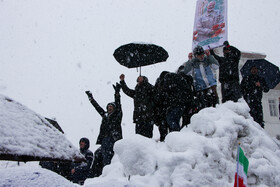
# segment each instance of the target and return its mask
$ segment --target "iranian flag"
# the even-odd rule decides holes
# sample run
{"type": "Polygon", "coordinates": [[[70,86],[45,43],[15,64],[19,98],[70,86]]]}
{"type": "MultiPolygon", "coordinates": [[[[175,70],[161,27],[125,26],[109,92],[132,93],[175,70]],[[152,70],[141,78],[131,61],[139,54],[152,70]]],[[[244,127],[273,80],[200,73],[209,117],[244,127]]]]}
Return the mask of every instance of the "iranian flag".
{"type": "Polygon", "coordinates": [[[247,187],[247,173],[249,164],[248,160],[245,156],[243,151],[240,146],[238,146],[237,163],[237,169],[235,175],[235,180],[234,187],[247,187]]]}

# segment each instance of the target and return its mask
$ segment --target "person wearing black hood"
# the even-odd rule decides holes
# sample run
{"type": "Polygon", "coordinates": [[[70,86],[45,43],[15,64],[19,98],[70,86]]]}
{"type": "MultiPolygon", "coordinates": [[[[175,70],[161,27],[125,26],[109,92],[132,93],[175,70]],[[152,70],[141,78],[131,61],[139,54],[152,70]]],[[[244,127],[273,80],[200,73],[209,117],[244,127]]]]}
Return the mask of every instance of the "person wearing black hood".
{"type": "Polygon", "coordinates": [[[81,138],[79,142],[80,150],[81,154],[83,154],[86,159],[86,162],[77,163],[73,163],[71,171],[73,184],[74,183],[77,183],[81,185],[83,185],[85,180],[88,178],[88,174],[93,160],[93,153],[89,150],[90,144],[89,139],[85,138],[81,138]]]}
{"type": "Polygon", "coordinates": [[[136,125],[135,129],[136,133],[144,136],[150,138],[152,138],[153,134],[154,116],[154,97],[153,99],[154,93],[154,87],[148,81],[147,77],[143,76],[139,76],[137,79],[137,85],[135,86],[135,90],[128,88],[125,82],[125,75],[121,73],[120,78],[120,82],[123,92],[134,100],[134,106],[133,121],[136,125]]]}
{"type": "Polygon", "coordinates": [[[251,115],[258,124],[263,128],[264,128],[263,118],[262,99],[263,92],[267,92],[269,91],[269,87],[268,87],[264,78],[258,75],[258,71],[257,67],[253,66],[251,68],[251,74],[248,76],[242,79],[241,84],[241,88],[243,95],[244,99],[247,103],[250,109],[250,113],[251,115]]]}
{"type": "Polygon", "coordinates": [[[219,82],[221,83],[222,103],[223,103],[230,100],[235,102],[239,101],[237,100],[242,97],[239,80],[239,69],[238,69],[240,57],[241,57],[241,53],[238,49],[234,47],[229,45],[228,41],[225,41],[224,44],[223,51],[224,57],[221,57],[215,54],[214,50],[210,50],[210,53],[216,58],[219,63],[220,67],[219,68],[219,82]]]}
{"type": "Polygon", "coordinates": [[[120,88],[121,88],[120,84],[116,83],[116,85],[113,85],[115,92],[114,96],[115,98],[115,102],[108,103],[106,107],[107,111],[101,108],[99,104],[94,99],[90,91],[85,91],[91,103],[97,111],[101,116],[102,120],[100,128],[100,132],[98,136],[96,144],[101,144],[101,147],[96,150],[94,154],[94,160],[92,168],[93,172],[92,177],[96,177],[101,175],[104,166],[110,164],[112,158],[114,154],[113,147],[115,142],[122,139],[122,130],[121,126],[122,116],[122,111],[120,99],[120,88]]]}

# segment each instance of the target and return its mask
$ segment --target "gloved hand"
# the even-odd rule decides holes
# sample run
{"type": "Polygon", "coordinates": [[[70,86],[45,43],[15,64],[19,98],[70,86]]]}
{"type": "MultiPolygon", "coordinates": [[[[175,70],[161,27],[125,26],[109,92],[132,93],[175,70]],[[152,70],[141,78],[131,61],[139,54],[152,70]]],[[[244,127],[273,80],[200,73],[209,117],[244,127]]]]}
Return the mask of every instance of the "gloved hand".
{"type": "Polygon", "coordinates": [[[113,89],[114,88],[116,93],[119,93],[121,88],[121,85],[120,84],[116,82],[116,85],[113,85],[113,89]]]}
{"type": "Polygon", "coordinates": [[[93,97],[91,92],[89,91],[85,91],[85,92],[87,95],[89,99],[89,100],[93,100],[93,97]]]}

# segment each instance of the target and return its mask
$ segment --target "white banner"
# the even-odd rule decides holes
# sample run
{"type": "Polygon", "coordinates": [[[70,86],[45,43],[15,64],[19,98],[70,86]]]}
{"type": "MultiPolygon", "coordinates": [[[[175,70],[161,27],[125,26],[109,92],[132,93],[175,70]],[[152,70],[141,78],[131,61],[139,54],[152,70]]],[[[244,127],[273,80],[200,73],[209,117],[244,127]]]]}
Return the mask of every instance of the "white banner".
{"type": "Polygon", "coordinates": [[[227,40],[227,0],[197,0],[195,19],[194,24],[193,38],[192,49],[198,45],[202,46],[205,49],[212,49],[223,45],[223,42],[227,40]]]}

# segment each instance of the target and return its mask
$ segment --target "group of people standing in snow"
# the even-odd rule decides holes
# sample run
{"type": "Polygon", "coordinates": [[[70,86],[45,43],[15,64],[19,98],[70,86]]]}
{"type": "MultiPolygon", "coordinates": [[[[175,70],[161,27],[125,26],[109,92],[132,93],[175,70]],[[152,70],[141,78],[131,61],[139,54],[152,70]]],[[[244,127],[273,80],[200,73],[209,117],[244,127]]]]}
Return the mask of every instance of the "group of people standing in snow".
{"type": "Polygon", "coordinates": [[[90,102],[102,118],[100,129],[96,144],[102,145],[93,153],[88,150],[90,142],[87,138],[80,139],[80,150],[87,160],[86,163],[77,164],[72,166],[71,173],[71,181],[82,184],[87,177],[99,177],[102,173],[103,167],[111,163],[111,160],[114,154],[113,148],[116,141],[122,139],[122,129],[121,124],[123,115],[120,97],[120,90],[133,99],[134,103],[133,120],[135,124],[135,133],[149,138],[153,138],[153,131],[154,125],[158,126],[160,134],[160,141],[164,141],[168,132],[178,131],[189,124],[191,116],[206,107],[214,107],[219,103],[219,99],[217,91],[217,82],[213,71],[219,69],[219,82],[221,83],[222,103],[229,101],[237,102],[243,96],[251,109],[250,113],[256,122],[264,128],[261,102],[262,96],[262,91],[266,92],[269,90],[264,79],[256,74],[258,70],[256,67],[251,67],[251,75],[242,79],[240,85],[238,67],[241,53],[238,49],[232,46],[226,41],[223,48],[223,57],[217,56],[213,50],[205,50],[200,46],[195,47],[192,53],[188,55],[189,60],[185,63],[175,72],[163,71],[156,81],[155,85],[150,84],[147,77],[141,75],[136,79],[137,84],[133,90],[126,85],[124,73],[120,75],[120,82],[113,85],[114,91],[115,101],[107,104],[106,110],[102,109],[95,99],[90,91],[85,91],[90,102]],[[182,124],[179,123],[182,117],[182,124]]]}
{"type": "Polygon", "coordinates": [[[185,64],[184,73],[193,75],[196,93],[196,97],[199,99],[199,103],[203,105],[202,107],[206,107],[206,105],[202,103],[206,103],[210,90],[213,98],[213,106],[219,101],[216,88],[217,87],[217,83],[212,70],[216,70],[219,69],[219,81],[221,84],[222,104],[227,101],[232,101],[237,102],[239,98],[243,97],[249,106],[251,115],[256,122],[264,129],[263,117],[262,102],[261,104],[262,96],[263,92],[268,92],[269,88],[266,83],[264,78],[258,75],[258,71],[257,67],[253,66],[251,68],[251,74],[248,76],[243,78],[240,84],[239,75],[239,69],[238,69],[241,53],[238,49],[233,46],[230,46],[228,41],[225,40],[223,50],[223,57],[217,56],[213,50],[208,51],[199,46],[195,47],[192,53],[189,54],[189,60],[185,64]]]}
{"type": "Polygon", "coordinates": [[[200,46],[195,47],[192,53],[188,55],[189,60],[184,65],[180,67],[176,73],[165,71],[162,72],[156,81],[155,85],[150,84],[147,77],[141,75],[136,79],[137,84],[133,90],[126,85],[124,73],[120,75],[120,81],[113,86],[115,90],[115,102],[107,104],[107,111],[103,110],[94,99],[91,93],[87,90],[86,92],[91,103],[102,117],[102,121],[97,142],[101,147],[95,152],[93,166],[95,176],[101,175],[103,167],[110,163],[114,154],[113,149],[114,143],[118,140],[122,138],[122,131],[121,127],[122,113],[120,98],[120,90],[133,99],[134,103],[133,120],[135,124],[135,133],[149,138],[153,138],[153,132],[154,124],[158,127],[160,134],[160,141],[164,141],[168,132],[177,131],[190,123],[190,119],[193,114],[206,107],[214,107],[219,103],[219,99],[217,89],[217,83],[213,70],[219,69],[219,80],[221,84],[222,103],[230,100],[236,102],[243,96],[251,110],[250,112],[255,121],[264,127],[263,123],[261,99],[263,91],[267,92],[268,88],[263,78],[257,75],[257,68],[253,66],[251,70],[252,74],[248,77],[244,78],[240,85],[238,67],[241,53],[238,49],[232,46],[226,41],[223,48],[223,57],[217,56],[213,50],[205,50],[200,46]],[[182,117],[182,125],[179,124],[182,117]]]}
{"type": "MultiPolygon", "coordinates": [[[[114,154],[113,147],[115,142],[122,139],[122,130],[121,126],[122,116],[122,108],[120,100],[120,90],[122,89],[125,94],[133,99],[134,103],[133,120],[135,124],[135,133],[149,138],[153,138],[153,128],[155,123],[158,127],[160,132],[160,141],[164,141],[165,137],[169,132],[178,131],[182,128],[179,123],[182,116],[183,116],[183,124],[189,124],[190,118],[190,113],[185,111],[190,111],[194,105],[193,89],[192,86],[193,80],[191,76],[189,76],[182,72],[175,73],[164,71],[157,80],[155,86],[149,83],[148,78],[144,76],[139,76],[136,81],[137,83],[134,89],[128,87],[125,81],[125,75],[121,73],[119,83],[113,85],[115,92],[115,101],[107,104],[106,110],[102,109],[95,99],[90,91],[86,91],[86,93],[90,102],[102,118],[100,129],[96,144],[102,145],[93,153],[93,158],[86,157],[88,161],[93,160],[91,167],[86,167],[84,168],[88,173],[87,177],[99,177],[102,173],[103,167],[111,163],[111,160],[114,154]]],[[[84,172],[80,172],[80,180],[73,180],[73,182],[83,183],[84,179],[84,172]]],[[[75,174],[79,176],[78,172],[75,174]]]]}

